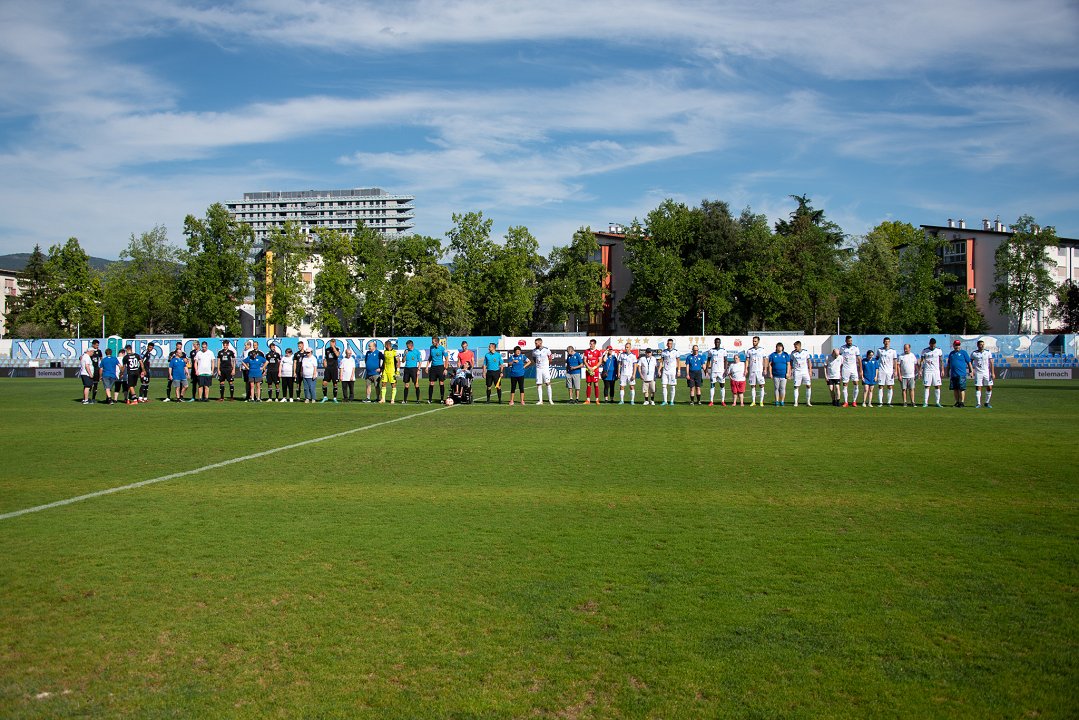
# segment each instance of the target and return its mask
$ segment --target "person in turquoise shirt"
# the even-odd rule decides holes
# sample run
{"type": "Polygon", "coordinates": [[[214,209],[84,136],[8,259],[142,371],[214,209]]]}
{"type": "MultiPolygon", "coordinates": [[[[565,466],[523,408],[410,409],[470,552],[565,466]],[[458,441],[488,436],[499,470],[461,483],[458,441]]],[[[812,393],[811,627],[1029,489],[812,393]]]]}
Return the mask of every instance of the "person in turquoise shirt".
{"type": "Polygon", "coordinates": [[[501,404],[502,400],[502,393],[500,384],[502,376],[503,359],[501,353],[498,352],[496,344],[492,342],[489,346],[487,353],[483,356],[482,361],[485,371],[486,399],[488,403],[491,401],[492,387],[497,393],[498,403],[501,404]]]}
{"type": "Polygon", "coordinates": [[[409,394],[409,382],[415,390],[416,402],[420,403],[420,393],[418,385],[419,374],[419,370],[422,359],[422,353],[416,349],[412,340],[406,341],[406,349],[403,356],[404,364],[402,375],[403,375],[404,393],[404,403],[407,403],[409,394]]]}

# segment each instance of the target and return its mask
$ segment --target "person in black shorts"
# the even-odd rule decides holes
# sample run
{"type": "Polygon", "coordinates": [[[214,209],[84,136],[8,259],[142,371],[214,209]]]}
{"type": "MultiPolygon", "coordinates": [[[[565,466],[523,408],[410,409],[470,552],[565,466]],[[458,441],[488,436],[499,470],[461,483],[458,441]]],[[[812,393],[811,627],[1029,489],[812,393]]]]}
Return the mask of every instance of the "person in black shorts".
{"type": "Polygon", "coordinates": [[[91,387],[90,400],[91,403],[96,403],[96,398],[101,377],[100,362],[103,356],[99,346],[99,340],[95,339],[91,343],[90,355],[93,374],[91,379],[92,383],[91,387]]]}
{"type": "Polygon", "coordinates": [[[125,348],[124,363],[124,371],[126,376],[127,398],[126,404],[131,405],[138,404],[138,398],[136,391],[140,384],[143,370],[142,358],[138,354],[133,351],[132,347],[129,343],[125,348]]]}
{"type": "Polygon", "coordinates": [[[322,394],[323,402],[327,401],[327,394],[328,384],[332,381],[334,402],[337,402],[339,375],[339,353],[335,339],[331,339],[324,349],[323,359],[324,369],[324,373],[322,385],[322,394]]]}
{"type": "Polygon", "coordinates": [[[139,396],[139,402],[145,403],[149,401],[148,394],[149,390],[151,366],[150,364],[155,345],[154,341],[150,341],[145,351],[141,357],[143,371],[140,377],[139,396]]]}
{"type": "Polygon", "coordinates": [[[234,381],[236,361],[236,354],[231,345],[228,339],[223,340],[223,348],[217,353],[219,382],[219,397],[218,402],[224,402],[224,393],[225,383],[227,382],[229,386],[229,391],[230,401],[235,400],[234,381]]]}
{"type": "Polygon", "coordinates": [[[271,342],[266,356],[266,381],[269,400],[272,403],[275,399],[275,390],[278,400],[282,399],[280,384],[280,372],[282,357],[275,342],[271,342]]]}
{"type": "Polygon", "coordinates": [[[200,350],[200,345],[197,339],[188,354],[192,376],[191,379],[191,400],[193,401],[197,399],[198,395],[198,389],[199,383],[196,375],[195,364],[196,357],[200,350]]]}
{"type": "MultiPolygon", "coordinates": [[[[172,396],[173,382],[171,370],[166,373],[167,381],[165,397],[164,396],[163,402],[169,402],[172,396]]],[[[182,348],[182,342],[176,342],[175,347],[171,354],[166,357],[166,368],[171,358],[176,356],[185,357],[182,348]]],[[[181,396],[177,401],[182,400],[181,396]]]]}

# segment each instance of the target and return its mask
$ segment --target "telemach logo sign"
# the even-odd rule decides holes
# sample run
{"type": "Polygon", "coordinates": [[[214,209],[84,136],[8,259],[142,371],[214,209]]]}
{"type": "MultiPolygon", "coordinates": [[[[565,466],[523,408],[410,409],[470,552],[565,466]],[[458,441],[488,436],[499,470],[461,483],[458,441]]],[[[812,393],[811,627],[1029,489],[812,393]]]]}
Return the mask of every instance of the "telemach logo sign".
{"type": "Polygon", "coordinates": [[[1072,368],[1055,368],[1051,369],[1045,368],[1036,368],[1034,372],[1034,378],[1037,380],[1072,380],[1072,368]]]}

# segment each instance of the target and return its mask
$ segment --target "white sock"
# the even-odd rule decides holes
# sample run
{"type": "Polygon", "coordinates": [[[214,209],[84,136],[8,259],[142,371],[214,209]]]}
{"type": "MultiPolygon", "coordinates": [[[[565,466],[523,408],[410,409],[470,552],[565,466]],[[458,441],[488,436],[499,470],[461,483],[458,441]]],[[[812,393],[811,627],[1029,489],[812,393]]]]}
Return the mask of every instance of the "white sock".
{"type": "Polygon", "coordinates": [[[715,384],[713,383],[710,388],[710,403],[714,402],[715,390],[715,384]]]}
{"type": "Polygon", "coordinates": [[[624,402],[625,394],[625,386],[621,386],[620,389],[620,400],[624,402]]]}
{"type": "Polygon", "coordinates": [[[796,385],[794,388],[793,400],[795,406],[799,404],[799,396],[800,388],[796,385]]]}
{"type": "Polygon", "coordinates": [[[889,387],[887,394],[887,400],[889,405],[893,404],[894,387],[889,387]]]}
{"type": "Polygon", "coordinates": [[[806,385],[806,403],[809,404],[811,403],[811,386],[806,385]]]}
{"type": "Polygon", "coordinates": [[[668,402],[668,388],[667,384],[662,386],[663,396],[663,402],[666,403],[668,402]]]}
{"type": "Polygon", "coordinates": [[[881,386],[878,391],[878,402],[879,404],[883,404],[884,400],[884,388],[885,387],[881,386]]]}
{"type": "Polygon", "coordinates": [[[992,389],[991,388],[986,391],[985,402],[987,405],[990,404],[991,397],[992,393],[992,389]]]}
{"type": "Polygon", "coordinates": [[[924,390],[924,404],[928,405],[930,393],[930,387],[926,386],[924,390]]]}
{"type": "Polygon", "coordinates": [[[844,404],[848,403],[848,385],[844,383],[842,390],[842,396],[844,404]]]}
{"type": "Polygon", "coordinates": [[[940,404],[941,396],[941,388],[938,386],[934,388],[935,400],[936,404],[940,404]]]}
{"type": "Polygon", "coordinates": [[[671,386],[670,389],[670,403],[673,404],[675,403],[676,391],[676,386],[671,386]]]}
{"type": "Polygon", "coordinates": [[[548,402],[553,405],[553,387],[549,384],[546,386],[547,390],[548,402]]]}
{"type": "Polygon", "coordinates": [[[720,385],[720,387],[721,403],[725,403],[725,385],[720,385]]]}
{"type": "Polygon", "coordinates": [[[976,388],[976,404],[979,405],[981,404],[981,390],[980,388],[976,388]]]}
{"type": "Polygon", "coordinates": [[[538,401],[542,403],[543,399],[543,385],[541,384],[537,384],[538,401]]]}
{"type": "Polygon", "coordinates": [[[635,386],[631,388],[631,403],[636,401],[635,400],[635,386]]]}

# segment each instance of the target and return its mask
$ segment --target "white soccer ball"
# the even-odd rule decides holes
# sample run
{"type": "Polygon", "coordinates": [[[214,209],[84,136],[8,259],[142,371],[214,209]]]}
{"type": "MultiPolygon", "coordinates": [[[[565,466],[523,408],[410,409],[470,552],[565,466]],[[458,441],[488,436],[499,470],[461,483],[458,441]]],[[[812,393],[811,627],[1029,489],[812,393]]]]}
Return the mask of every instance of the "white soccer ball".
{"type": "Polygon", "coordinates": [[[447,406],[451,406],[455,403],[452,397],[450,397],[446,399],[445,403],[447,406]]]}

